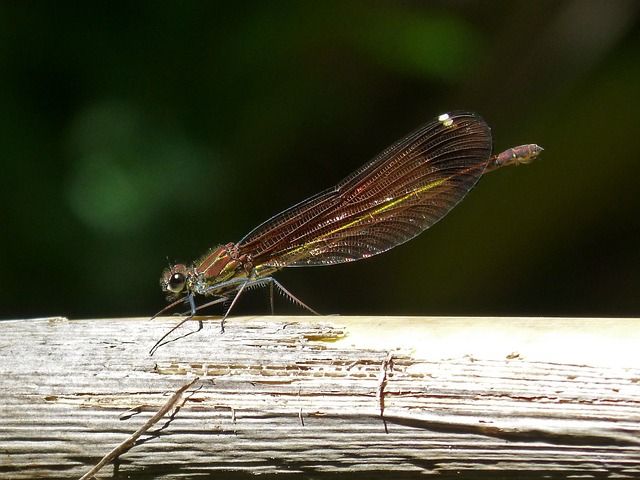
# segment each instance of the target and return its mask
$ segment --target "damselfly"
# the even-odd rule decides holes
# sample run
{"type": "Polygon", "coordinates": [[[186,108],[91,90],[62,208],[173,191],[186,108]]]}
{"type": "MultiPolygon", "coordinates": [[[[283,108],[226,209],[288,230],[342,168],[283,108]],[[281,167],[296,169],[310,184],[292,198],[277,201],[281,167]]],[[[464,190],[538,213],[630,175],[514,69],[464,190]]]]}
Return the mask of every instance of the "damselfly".
{"type": "MultiPolygon", "coordinates": [[[[330,265],[363,259],[386,251],[411,239],[444,217],[472,188],[484,173],[504,166],[531,163],[543,149],[535,144],[522,145],[492,156],[492,140],[490,128],[476,113],[459,111],[439,116],[394,144],[333,187],[309,198],[262,223],[237,243],[229,243],[215,248],[191,265],[177,264],[165,270],[161,278],[162,289],[169,294],[170,304],[152,318],[183,302],[188,305],[190,312],[179,325],[194,317],[196,311],[216,303],[229,302],[221,326],[246,288],[270,285],[272,312],[274,287],[310,312],[316,313],[283,287],[272,275],[283,267],[330,265]],[[209,302],[196,306],[198,296],[213,298],[209,302]]],[[[153,347],[152,352],[165,340],[170,331],[153,347]]]]}

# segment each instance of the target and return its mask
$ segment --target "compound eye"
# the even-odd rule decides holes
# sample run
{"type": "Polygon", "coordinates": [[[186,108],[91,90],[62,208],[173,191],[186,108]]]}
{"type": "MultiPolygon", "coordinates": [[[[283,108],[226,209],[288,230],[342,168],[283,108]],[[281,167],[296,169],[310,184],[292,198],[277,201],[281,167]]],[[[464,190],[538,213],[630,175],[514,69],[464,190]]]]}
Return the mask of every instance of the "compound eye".
{"type": "Polygon", "coordinates": [[[169,279],[167,285],[167,290],[173,293],[180,293],[184,289],[186,282],[186,278],[184,274],[180,273],[173,273],[169,279]]]}

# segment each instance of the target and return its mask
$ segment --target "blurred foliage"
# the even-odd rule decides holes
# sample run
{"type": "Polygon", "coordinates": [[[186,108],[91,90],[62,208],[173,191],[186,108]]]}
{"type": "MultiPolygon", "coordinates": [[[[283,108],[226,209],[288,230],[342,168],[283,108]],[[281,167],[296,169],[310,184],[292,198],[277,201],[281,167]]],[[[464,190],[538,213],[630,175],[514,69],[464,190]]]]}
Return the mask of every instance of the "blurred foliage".
{"type": "MultiPolygon", "coordinates": [[[[153,314],[165,304],[157,281],[168,260],[191,261],[215,245],[237,240],[269,216],[333,184],[413,128],[443,112],[460,108],[478,111],[492,126],[496,151],[531,141],[546,147],[543,158],[534,165],[491,173],[448,217],[422,236],[381,256],[347,265],[282,271],[278,278],[301,299],[322,312],[347,314],[598,315],[640,315],[640,219],[633,206],[640,204],[639,162],[640,94],[640,4],[634,0],[510,1],[326,1],[222,2],[196,0],[181,2],[118,1],[0,2],[0,140],[3,187],[0,319],[64,314],[73,317],[153,314]]],[[[267,313],[265,292],[253,294],[260,304],[252,311],[267,313]]]]}

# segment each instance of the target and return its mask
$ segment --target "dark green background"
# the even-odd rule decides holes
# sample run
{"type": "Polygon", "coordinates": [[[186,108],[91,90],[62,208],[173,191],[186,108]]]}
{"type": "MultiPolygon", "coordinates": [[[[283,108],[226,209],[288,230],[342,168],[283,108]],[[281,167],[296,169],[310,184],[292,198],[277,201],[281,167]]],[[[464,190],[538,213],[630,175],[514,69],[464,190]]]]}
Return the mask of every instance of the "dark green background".
{"type": "MultiPolygon", "coordinates": [[[[640,311],[640,148],[640,34],[638,1],[371,1],[211,2],[202,1],[0,2],[0,147],[2,180],[0,317],[151,315],[165,304],[157,280],[169,260],[191,261],[218,244],[237,240],[266,218],[341,179],[410,130],[450,109],[476,110],[492,126],[496,151],[531,141],[546,147],[543,158],[532,166],[507,169],[486,176],[459,207],[427,233],[383,255],[348,265],[283,271],[277,278],[308,304],[324,313],[361,314],[638,315],[640,311]]],[[[253,311],[267,313],[266,292],[260,293],[253,311]]]]}

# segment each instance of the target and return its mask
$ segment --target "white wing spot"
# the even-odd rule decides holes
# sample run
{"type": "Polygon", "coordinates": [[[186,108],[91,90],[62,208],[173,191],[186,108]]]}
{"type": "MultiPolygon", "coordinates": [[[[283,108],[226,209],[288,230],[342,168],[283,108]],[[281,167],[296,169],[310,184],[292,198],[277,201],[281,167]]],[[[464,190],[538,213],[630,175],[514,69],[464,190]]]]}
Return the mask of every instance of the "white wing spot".
{"type": "Polygon", "coordinates": [[[443,114],[438,117],[438,121],[440,121],[445,127],[449,127],[453,125],[453,121],[447,113],[443,114]]]}

